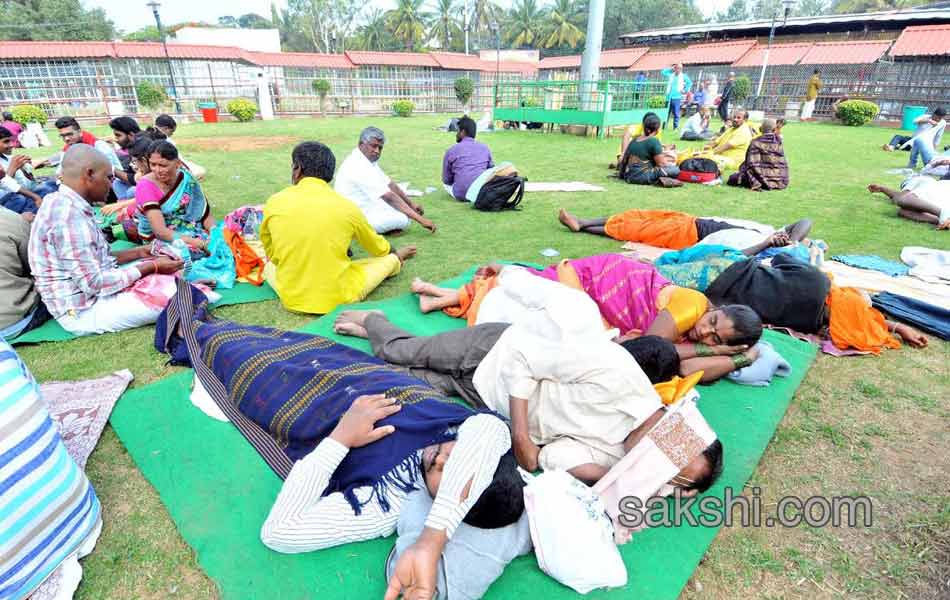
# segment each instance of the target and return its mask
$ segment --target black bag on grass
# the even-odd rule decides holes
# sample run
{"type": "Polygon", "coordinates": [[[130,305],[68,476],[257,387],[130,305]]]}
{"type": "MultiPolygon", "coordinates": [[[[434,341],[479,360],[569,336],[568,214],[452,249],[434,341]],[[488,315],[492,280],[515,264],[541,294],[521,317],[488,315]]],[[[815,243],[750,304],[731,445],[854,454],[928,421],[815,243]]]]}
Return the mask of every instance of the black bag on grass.
{"type": "Polygon", "coordinates": [[[510,209],[515,209],[522,200],[525,188],[525,178],[515,175],[495,176],[483,185],[477,196],[474,207],[479,210],[492,212],[510,209]]]}

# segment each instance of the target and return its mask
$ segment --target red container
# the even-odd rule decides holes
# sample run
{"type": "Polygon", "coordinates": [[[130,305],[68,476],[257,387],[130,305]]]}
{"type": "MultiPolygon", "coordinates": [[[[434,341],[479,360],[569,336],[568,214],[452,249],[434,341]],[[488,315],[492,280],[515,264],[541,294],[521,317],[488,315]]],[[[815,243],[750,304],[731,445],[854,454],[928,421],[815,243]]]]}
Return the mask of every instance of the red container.
{"type": "Polygon", "coordinates": [[[218,123],[218,111],[216,107],[211,108],[200,108],[202,114],[204,123],[218,123]]]}

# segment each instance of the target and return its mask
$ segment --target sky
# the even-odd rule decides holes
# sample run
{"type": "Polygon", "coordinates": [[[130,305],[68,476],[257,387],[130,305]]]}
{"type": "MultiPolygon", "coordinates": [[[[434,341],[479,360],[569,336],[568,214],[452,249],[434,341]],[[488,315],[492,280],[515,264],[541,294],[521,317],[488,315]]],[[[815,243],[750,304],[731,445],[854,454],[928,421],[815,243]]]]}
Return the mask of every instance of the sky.
{"type": "MultiPolygon", "coordinates": [[[[203,21],[216,24],[218,16],[228,15],[237,16],[253,12],[269,19],[272,0],[230,0],[224,1],[161,0],[160,13],[163,23],[176,23],[186,21],[203,21]]],[[[89,8],[102,7],[119,29],[125,32],[130,32],[155,23],[146,0],[85,0],[84,5],[89,8]]],[[[724,9],[730,4],[730,0],[696,0],[697,7],[707,16],[724,9]]],[[[374,6],[387,9],[394,7],[394,0],[368,0],[367,7],[374,6]]],[[[510,5],[511,0],[501,0],[501,5],[510,5]]],[[[276,0],[279,7],[284,4],[283,0],[276,0]]]]}

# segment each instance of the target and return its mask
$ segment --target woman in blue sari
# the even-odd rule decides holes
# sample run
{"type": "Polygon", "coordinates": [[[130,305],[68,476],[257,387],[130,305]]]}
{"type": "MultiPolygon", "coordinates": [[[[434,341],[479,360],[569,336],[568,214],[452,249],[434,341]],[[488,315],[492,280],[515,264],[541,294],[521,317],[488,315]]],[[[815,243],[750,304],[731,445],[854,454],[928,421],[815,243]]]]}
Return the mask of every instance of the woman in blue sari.
{"type": "Polygon", "coordinates": [[[193,250],[207,251],[209,235],[215,224],[207,200],[196,179],[182,164],[176,147],[168,141],[160,140],[152,143],[148,150],[147,158],[149,173],[137,180],[136,191],[136,208],[133,219],[138,238],[144,242],[159,239],[170,243],[179,238],[193,250]]]}

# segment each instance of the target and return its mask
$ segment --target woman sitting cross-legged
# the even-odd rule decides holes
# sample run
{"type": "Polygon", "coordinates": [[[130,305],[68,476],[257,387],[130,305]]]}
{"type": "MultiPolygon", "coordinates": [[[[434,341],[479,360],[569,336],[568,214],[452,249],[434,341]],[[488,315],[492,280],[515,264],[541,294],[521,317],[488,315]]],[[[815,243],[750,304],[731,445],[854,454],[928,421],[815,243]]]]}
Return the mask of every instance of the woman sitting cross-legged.
{"type": "Polygon", "coordinates": [[[180,239],[194,251],[206,252],[210,230],[216,225],[210,210],[210,206],[198,182],[182,163],[176,147],[166,140],[153,141],[147,151],[147,174],[137,180],[135,197],[136,205],[132,220],[133,227],[126,227],[130,240],[146,242],[158,239],[168,242],[180,239]]]}
{"type": "Polygon", "coordinates": [[[572,260],[565,260],[542,271],[511,266],[492,265],[481,270],[470,283],[458,290],[444,289],[419,280],[413,282],[412,291],[420,295],[420,307],[423,312],[442,310],[450,316],[467,319],[470,325],[491,322],[516,322],[545,302],[543,287],[534,282],[533,277],[541,277],[584,291],[597,305],[606,327],[618,329],[623,340],[645,335],[655,335],[674,342],[681,360],[680,374],[684,376],[703,370],[702,382],[709,382],[754,362],[758,355],[754,345],[762,334],[762,320],[750,307],[738,304],[715,307],[702,293],[673,285],[652,266],[618,254],[605,254],[572,260]]]}
{"type": "Polygon", "coordinates": [[[643,120],[643,130],[641,134],[630,141],[618,166],[618,177],[629,183],[634,184],[651,185],[659,183],[665,186],[671,186],[682,185],[676,179],[679,173],[675,155],[666,153],[658,137],[661,125],[661,120],[656,114],[651,112],[646,115],[643,120]]]}

